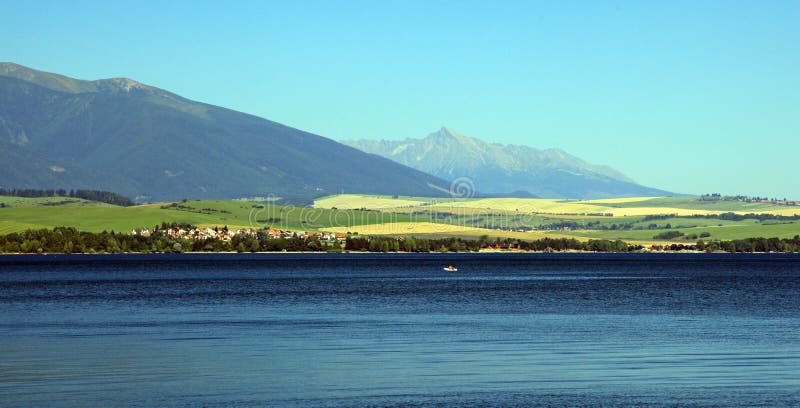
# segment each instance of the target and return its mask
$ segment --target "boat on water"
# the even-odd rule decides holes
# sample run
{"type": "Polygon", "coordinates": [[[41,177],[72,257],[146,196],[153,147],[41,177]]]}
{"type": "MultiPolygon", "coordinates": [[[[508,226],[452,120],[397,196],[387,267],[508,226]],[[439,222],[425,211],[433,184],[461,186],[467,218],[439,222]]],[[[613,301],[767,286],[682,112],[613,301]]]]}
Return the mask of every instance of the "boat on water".
{"type": "Polygon", "coordinates": [[[448,266],[443,268],[443,270],[451,272],[459,271],[457,270],[459,269],[451,265],[448,266]]]}

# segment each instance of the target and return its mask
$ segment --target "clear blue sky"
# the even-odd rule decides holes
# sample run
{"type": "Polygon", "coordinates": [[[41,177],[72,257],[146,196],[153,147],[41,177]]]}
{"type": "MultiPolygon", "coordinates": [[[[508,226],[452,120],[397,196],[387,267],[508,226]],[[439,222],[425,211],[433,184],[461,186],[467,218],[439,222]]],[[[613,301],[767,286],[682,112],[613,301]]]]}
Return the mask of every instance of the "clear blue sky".
{"type": "Polygon", "coordinates": [[[251,2],[39,1],[5,2],[0,20],[0,59],[84,79],[124,76],[176,92],[190,98],[247,112],[335,139],[421,137],[445,125],[464,134],[495,142],[560,148],[594,163],[610,164],[643,184],[680,192],[720,192],[800,198],[798,159],[800,155],[800,1],[503,1],[324,1],[251,2]]]}

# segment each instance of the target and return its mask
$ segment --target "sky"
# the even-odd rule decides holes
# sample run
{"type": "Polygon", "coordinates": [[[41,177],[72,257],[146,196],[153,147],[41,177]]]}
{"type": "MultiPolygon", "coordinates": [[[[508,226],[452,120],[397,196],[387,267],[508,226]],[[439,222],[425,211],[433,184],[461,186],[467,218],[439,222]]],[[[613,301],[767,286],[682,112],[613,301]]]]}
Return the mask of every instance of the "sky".
{"type": "Polygon", "coordinates": [[[434,1],[174,1],[88,1],[4,2],[0,16],[0,59],[81,79],[128,77],[193,99],[257,115],[337,140],[421,138],[444,125],[466,135],[497,143],[561,148],[592,163],[611,165],[642,184],[682,193],[718,193],[800,198],[800,178],[797,171],[800,154],[800,1],[651,1],[434,1]]]}

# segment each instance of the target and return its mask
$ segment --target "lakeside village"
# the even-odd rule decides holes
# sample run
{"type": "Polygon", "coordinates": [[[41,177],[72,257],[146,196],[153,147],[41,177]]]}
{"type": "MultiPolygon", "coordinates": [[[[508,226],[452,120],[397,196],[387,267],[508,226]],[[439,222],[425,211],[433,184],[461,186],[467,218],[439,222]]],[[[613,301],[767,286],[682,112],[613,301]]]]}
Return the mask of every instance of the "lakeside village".
{"type": "Polygon", "coordinates": [[[582,241],[572,238],[544,238],[528,241],[509,238],[489,238],[486,234],[473,240],[457,237],[424,238],[412,236],[359,235],[355,233],[296,232],[269,228],[260,229],[198,228],[193,226],[162,223],[161,227],[135,229],[128,233],[103,231],[99,233],[80,231],[73,227],[56,227],[52,229],[40,229],[0,235],[0,253],[32,254],[63,253],[164,253],[197,252],[414,252],[422,253],[435,252],[520,251],[551,252],[736,252],[741,253],[800,252],[800,235],[790,238],[751,238],[728,241],[698,241],[694,244],[668,244],[645,247],[618,240],[613,241],[600,239],[582,241]]]}
{"type": "Polygon", "coordinates": [[[306,240],[313,239],[331,243],[346,240],[347,234],[341,233],[328,233],[309,231],[300,231],[300,232],[270,228],[258,229],[253,228],[239,229],[230,229],[226,226],[213,228],[209,227],[204,228],[200,228],[189,225],[180,225],[173,224],[168,226],[164,225],[160,228],[156,225],[152,231],[148,228],[134,228],[130,234],[136,236],[150,237],[154,233],[160,233],[171,239],[203,240],[210,239],[217,239],[222,241],[229,242],[238,237],[262,238],[261,235],[268,239],[286,239],[293,238],[306,240]]]}
{"type": "MultiPolygon", "coordinates": [[[[277,246],[268,243],[289,242],[302,243],[303,249],[310,251],[340,249],[344,243],[344,249],[350,251],[385,252],[432,252],[495,251],[571,251],[587,250],[599,252],[627,252],[632,250],[655,251],[687,251],[695,248],[682,244],[647,247],[637,246],[631,247],[621,241],[593,240],[590,246],[573,239],[547,239],[536,241],[544,246],[529,242],[510,239],[497,239],[490,241],[487,235],[474,241],[457,238],[425,239],[401,236],[397,237],[376,235],[360,236],[356,233],[330,233],[310,231],[295,231],[276,229],[268,227],[262,229],[250,228],[230,229],[226,226],[201,228],[186,224],[163,224],[152,228],[136,228],[131,231],[130,236],[150,237],[159,236],[173,240],[204,241],[217,241],[231,245],[232,249],[242,252],[255,252],[261,250],[274,251],[277,246]]],[[[280,250],[288,251],[283,245],[277,245],[280,250]]],[[[299,245],[290,245],[295,251],[299,245]]]]}
{"type": "Polygon", "coordinates": [[[632,245],[620,240],[607,240],[601,239],[582,241],[570,238],[545,238],[529,241],[508,238],[491,240],[486,234],[473,241],[455,237],[430,239],[407,236],[390,236],[376,235],[360,236],[356,233],[331,233],[311,231],[292,231],[267,227],[262,229],[250,228],[230,229],[226,226],[201,228],[186,224],[170,224],[162,223],[162,227],[132,229],[130,236],[143,238],[162,237],[174,242],[183,249],[180,242],[194,242],[187,251],[235,251],[239,252],[306,251],[320,251],[337,252],[342,251],[395,252],[533,251],[544,252],[578,251],[595,252],[795,252],[800,250],[800,235],[792,239],[764,238],[755,238],[731,241],[699,241],[693,244],[674,243],[659,245],[632,245]]]}

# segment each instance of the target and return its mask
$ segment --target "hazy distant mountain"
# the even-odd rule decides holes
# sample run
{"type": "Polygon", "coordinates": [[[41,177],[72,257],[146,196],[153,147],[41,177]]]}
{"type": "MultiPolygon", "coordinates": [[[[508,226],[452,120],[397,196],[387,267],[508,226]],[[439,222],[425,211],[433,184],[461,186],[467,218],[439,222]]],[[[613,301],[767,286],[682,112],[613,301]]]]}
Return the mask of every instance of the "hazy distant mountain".
{"type": "Polygon", "coordinates": [[[669,195],[669,192],[642,186],[610,167],[590,164],[559,149],[541,150],[526,146],[493,144],[462,135],[444,127],[422,139],[408,139],[400,141],[370,140],[344,141],[344,143],[369,153],[377,154],[403,164],[448,180],[464,177],[471,178],[478,193],[523,196],[578,198],[592,198],[630,196],[669,195]]]}
{"type": "Polygon", "coordinates": [[[131,196],[146,196],[152,199],[227,198],[273,194],[286,197],[310,197],[341,192],[438,196],[450,185],[445,181],[378,156],[367,154],[329,139],[250,115],[185,99],[172,93],[124,78],[84,81],[35,70],[11,63],[0,63],[0,186],[15,188],[87,188],[108,190],[131,196]]]}

